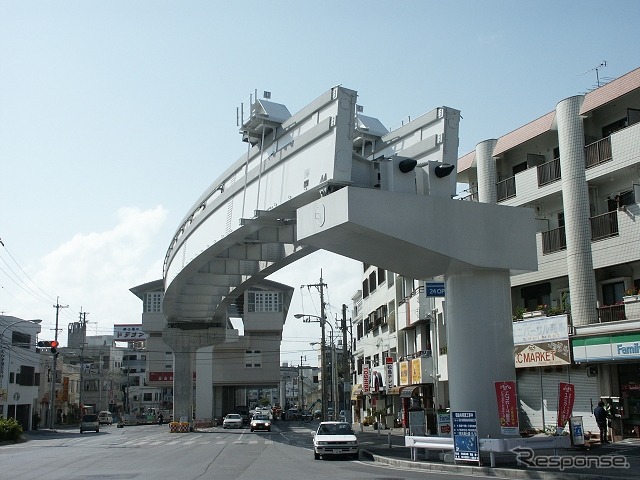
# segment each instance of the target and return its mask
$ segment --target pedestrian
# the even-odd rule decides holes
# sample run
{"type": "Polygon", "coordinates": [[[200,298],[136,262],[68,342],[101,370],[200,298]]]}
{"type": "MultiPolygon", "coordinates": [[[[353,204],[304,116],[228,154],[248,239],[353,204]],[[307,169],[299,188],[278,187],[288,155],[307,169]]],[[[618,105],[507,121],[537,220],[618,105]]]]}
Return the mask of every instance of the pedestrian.
{"type": "Polygon", "coordinates": [[[600,439],[602,444],[609,443],[607,436],[607,421],[609,415],[605,408],[605,403],[601,400],[593,411],[600,433],[600,439]]]}

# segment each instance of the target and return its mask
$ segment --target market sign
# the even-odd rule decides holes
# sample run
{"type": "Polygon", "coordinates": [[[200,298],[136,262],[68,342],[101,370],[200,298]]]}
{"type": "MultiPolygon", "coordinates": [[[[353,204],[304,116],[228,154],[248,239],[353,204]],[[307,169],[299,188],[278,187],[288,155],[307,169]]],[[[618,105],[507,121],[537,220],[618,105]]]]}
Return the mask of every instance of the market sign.
{"type": "Polygon", "coordinates": [[[542,317],[513,322],[514,352],[515,368],[550,366],[555,365],[569,365],[571,361],[567,319],[567,315],[542,317]]]}

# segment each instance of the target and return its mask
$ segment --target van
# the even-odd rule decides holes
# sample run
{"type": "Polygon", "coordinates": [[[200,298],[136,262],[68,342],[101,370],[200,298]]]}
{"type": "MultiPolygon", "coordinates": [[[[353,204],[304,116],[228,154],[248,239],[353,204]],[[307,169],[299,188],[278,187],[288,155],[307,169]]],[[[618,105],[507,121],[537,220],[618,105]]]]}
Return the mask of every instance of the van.
{"type": "Polygon", "coordinates": [[[99,423],[97,414],[84,414],[81,420],[80,427],[80,432],[81,434],[86,431],[92,431],[99,432],[99,423]]]}
{"type": "Polygon", "coordinates": [[[98,415],[98,421],[100,425],[104,424],[111,425],[113,422],[113,418],[111,412],[107,411],[100,411],[98,415]]]}

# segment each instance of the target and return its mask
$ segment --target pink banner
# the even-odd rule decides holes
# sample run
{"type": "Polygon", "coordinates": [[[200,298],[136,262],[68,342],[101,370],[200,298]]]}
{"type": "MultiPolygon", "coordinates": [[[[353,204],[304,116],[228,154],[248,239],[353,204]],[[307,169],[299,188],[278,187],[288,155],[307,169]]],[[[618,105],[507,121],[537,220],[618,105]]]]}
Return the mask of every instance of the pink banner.
{"type": "Polygon", "coordinates": [[[518,421],[517,399],[516,382],[514,381],[506,381],[502,382],[495,382],[495,386],[500,424],[502,433],[505,434],[515,435],[519,434],[518,421]]]}
{"type": "Polygon", "coordinates": [[[557,427],[563,428],[571,416],[575,398],[575,389],[573,384],[560,382],[559,385],[558,404],[557,419],[557,427]]]}

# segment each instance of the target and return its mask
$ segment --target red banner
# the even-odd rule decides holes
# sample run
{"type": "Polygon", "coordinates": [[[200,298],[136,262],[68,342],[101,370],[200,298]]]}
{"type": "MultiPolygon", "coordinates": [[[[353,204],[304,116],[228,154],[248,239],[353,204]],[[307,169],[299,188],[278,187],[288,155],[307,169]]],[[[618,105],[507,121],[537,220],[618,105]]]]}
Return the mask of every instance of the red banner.
{"type": "Polygon", "coordinates": [[[495,382],[495,386],[500,424],[502,433],[508,435],[519,435],[516,382],[514,381],[505,381],[503,382],[495,382]]]}
{"type": "Polygon", "coordinates": [[[563,428],[569,420],[571,416],[575,398],[575,389],[573,384],[560,382],[559,385],[558,404],[557,419],[557,427],[563,428]]]}

